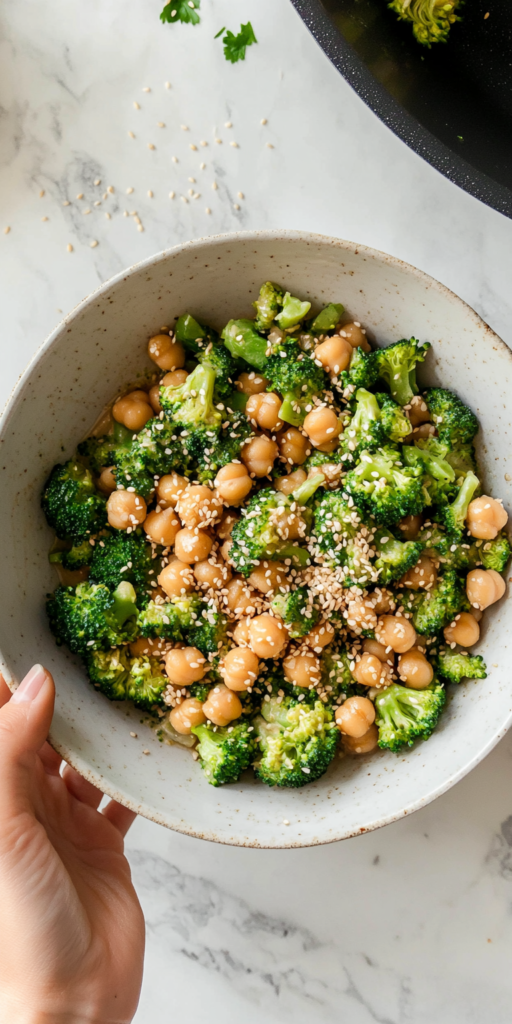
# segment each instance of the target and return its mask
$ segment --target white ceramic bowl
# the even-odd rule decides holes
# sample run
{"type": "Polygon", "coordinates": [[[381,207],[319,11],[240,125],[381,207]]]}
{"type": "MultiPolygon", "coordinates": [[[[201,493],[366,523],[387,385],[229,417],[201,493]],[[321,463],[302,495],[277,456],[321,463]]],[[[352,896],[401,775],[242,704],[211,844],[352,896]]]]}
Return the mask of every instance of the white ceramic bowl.
{"type": "Polygon", "coordinates": [[[53,463],[68,458],[122,383],[131,382],[146,364],[146,338],[187,309],[219,328],[232,316],[248,316],[261,282],[271,278],[320,307],[330,300],[343,302],[350,315],[363,322],[378,343],[385,344],[413,334],[435,346],[421,374],[422,383],[452,387],[477,412],[482,426],[479,445],[487,489],[510,505],[511,410],[510,403],[511,351],[466,304],[431,278],[394,258],[352,243],[310,234],[274,231],[217,236],[180,246],[150,259],[113,279],[79,305],[43,344],[16,387],[0,422],[1,467],[0,550],[3,583],[0,589],[0,666],[13,687],[33,662],[42,662],[54,673],[58,696],[50,740],[63,757],[106,793],[149,818],[184,833],[226,843],[258,847],[295,847],[335,841],[386,824],[425,805],[460,779],[486,755],[510,726],[512,707],[512,671],[506,598],[487,613],[479,649],[489,664],[488,679],[456,688],[439,728],[429,741],[399,756],[381,752],[364,759],[337,759],[325,777],[301,790],[274,790],[248,780],[218,790],[209,786],[187,750],[160,744],[133,708],[110,702],[92,688],[77,660],[55,645],[45,622],[44,595],[56,585],[46,554],[52,539],[38,504],[42,485],[53,463]]]}

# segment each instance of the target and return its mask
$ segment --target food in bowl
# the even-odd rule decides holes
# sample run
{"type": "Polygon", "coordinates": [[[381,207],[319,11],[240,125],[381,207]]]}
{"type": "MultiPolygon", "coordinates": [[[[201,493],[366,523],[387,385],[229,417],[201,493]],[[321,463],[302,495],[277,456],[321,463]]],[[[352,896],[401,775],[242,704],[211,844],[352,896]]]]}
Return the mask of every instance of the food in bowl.
{"type": "Polygon", "coordinates": [[[309,304],[267,281],[255,302],[256,319],[230,319],[220,336],[186,312],[170,330],[151,337],[147,350],[159,373],[118,396],[97,428],[66,464],[55,466],[42,494],[43,510],[57,537],[50,556],[62,581],[48,601],[49,624],[57,640],[82,657],[92,684],[112,700],[130,700],[157,720],[160,736],[190,746],[213,786],[233,782],[252,764],[257,778],[271,786],[301,787],[324,774],[339,750],[361,756],[379,747],[397,751],[431,735],[443,711],[448,684],[487,676],[483,658],[468,652],[479,640],[481,613],[504,595],[503,573],[510,554],[503,503],[482,493],[473,443],[478,427],[476,417],[453,392],[436,386],[420,392],[415,373],[430,348],[413,338],[372,350],[363,327],[334,302],[313,316],[309,304]]]}

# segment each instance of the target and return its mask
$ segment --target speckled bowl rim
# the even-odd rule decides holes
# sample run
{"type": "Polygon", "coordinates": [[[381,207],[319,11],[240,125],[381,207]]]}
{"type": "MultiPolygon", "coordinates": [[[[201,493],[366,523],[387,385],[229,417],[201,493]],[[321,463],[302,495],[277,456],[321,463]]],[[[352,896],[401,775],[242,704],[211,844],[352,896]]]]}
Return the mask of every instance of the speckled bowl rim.
{"type": "MultiPolygon", "coordinates": [[[[11,391],[0,416],[0,432],[16,404],[20,391],[37,365],[65,328],[90,305],[119,282],[144,268],[149,268],[173,255],[185,251],[206,250],[222,243],[244,240],[250,242],[274,240],[302,241],[331,246],[357,255],[363,254],[405,271],[465,310],[467,316],[480,328],[484,328],[488,339],[512,359],[512,351],[505,343],[483,320],[471,306],[444,285],[423,271],[394,256],[368,246],[318,233],[288,229],[269,229],[265,230],[232,232],[201,237],[166,249],[135,264],[114,276],[87,296],[68,313],[38,348],[11,391]]],[[[283,842],[279,846],[240,840],[233,836],[232,843],[210,831],[201,832],[182,823],[171,826],[164,816],[133,799],[128,793],[109,784],[102,775],[93,769],[69,747],[57,740],[50,729],[48,741],[55,751],[80,774],[107,796],[152,821],[185,835],[232,846],[243,846],[262,849],[287,849],[326,845],[372,831],[399,820],[426,806],[453,787],[480,763],[506,734],[512,723],[512,711],[505,719],[503,724],[484,745],[464,766],[447,777],[445,781],[417,800],[411,801],[397,812],[376,819],[364,827],[340,831],[337,835],[316,839],[311,842],[283,842]]],[[[8,684],[12,692],[17,688],[11,680],[8,684]]]]}

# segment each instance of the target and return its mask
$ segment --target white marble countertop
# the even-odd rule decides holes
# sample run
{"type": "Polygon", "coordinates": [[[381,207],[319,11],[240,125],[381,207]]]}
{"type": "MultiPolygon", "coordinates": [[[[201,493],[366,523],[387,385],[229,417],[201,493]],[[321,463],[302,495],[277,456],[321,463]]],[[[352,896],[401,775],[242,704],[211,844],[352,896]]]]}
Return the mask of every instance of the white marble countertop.
{"type": "MultiPolygon", "coordinates": [[[[314,230],[363,242],[414,263],[462,295],[511,346],[511,222],[460,191],[397,140],[360,101],[325,58],[287,0],[202,0],[202,25],[197,28],[161,26],[158,3],[107,0],[3,2],[0,27],[0,248],[2,321],[0,399],[3,403],[23,367],[62,313],[114,273],[156,251],[189,238],[238,228],[285,227],[314,230]],[[214,35],[223,24],[233,29],[250,17],[259,41],[241,65],[226,64],[214,35]]],[[[300,851],[254,851],[207,845],[139,820],[130,834],[127,847],[148,925],[146,973],[136,1024],[167,1024],[185,1015],[192,1024],[259,1024],[337,1022],[352,1024],[509,1024],[512,1017],[512,984],[509,969],[512,934],[512,737],[508,737],[473,774],[428,808],[382,831],[336,845],[300,851]]]]}

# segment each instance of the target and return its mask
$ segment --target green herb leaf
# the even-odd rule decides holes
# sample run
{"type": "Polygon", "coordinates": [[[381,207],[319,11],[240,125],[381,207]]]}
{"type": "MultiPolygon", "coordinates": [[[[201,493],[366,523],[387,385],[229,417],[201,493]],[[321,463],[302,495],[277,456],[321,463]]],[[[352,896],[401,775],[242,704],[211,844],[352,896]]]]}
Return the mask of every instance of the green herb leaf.
{"type": "Polygon", "coordinates": [[[234,63],[245,59],[246,50],[247,46],[257,43],[257,40],[254,31],[250,22],[245,25],[241,24],[240,32],[235,36],[229,29],[223,39],[224,49],[224,53],[226,60],[234,63]]]}
{"type": "Polygon", "coordinates": [[[187,23],[195,25],[201,21],[197,11],[200,7],[200,0],[170,0],[163,9],[160,15],[161,20],[170,24],[178,22],[187,23]]]}

